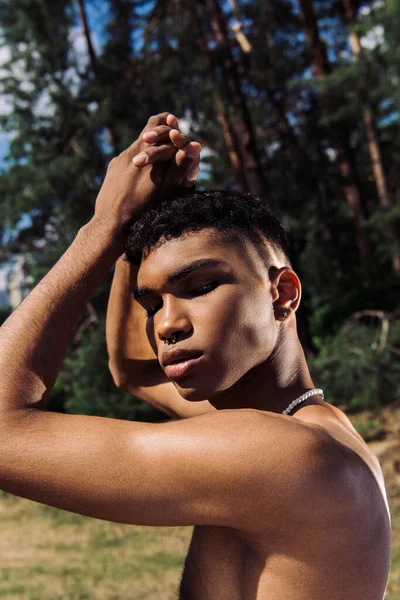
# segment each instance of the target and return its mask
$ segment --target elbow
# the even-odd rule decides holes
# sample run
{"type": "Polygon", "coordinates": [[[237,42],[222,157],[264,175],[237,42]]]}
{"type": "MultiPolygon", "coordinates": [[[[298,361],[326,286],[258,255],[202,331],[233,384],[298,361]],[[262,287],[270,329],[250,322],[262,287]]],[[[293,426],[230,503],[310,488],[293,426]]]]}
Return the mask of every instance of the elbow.
{"type": "Polygon", "coordinates": [[[132,388],[130,387],[127,374],[121,370],[115,362],[110,360],[108,364],[111,375],[115,385],[120,389],[124,391],[128,391],[128,387],[132,388]]]}

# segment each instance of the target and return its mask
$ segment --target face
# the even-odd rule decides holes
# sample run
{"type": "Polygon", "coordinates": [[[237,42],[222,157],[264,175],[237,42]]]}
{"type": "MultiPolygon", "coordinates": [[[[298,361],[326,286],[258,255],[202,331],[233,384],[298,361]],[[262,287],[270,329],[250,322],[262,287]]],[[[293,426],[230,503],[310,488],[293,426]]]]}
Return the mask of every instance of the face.
{"type": "Polygon", "coordinates": [[[143,260],[139,270],[135,295],[140,304],[148,311],[147,322],[147,333],[150,343],[162,366],[163,356],[166,351],[178,349],[197,351],[202,355],[181,373],[176,374],[176,368],[164,366],[164,370],[174,383],[181,396],[189,400],[211,399],[232,386],[249,370],[269,357],[276,343],[278,330],[273,311],[272,285],[267,270],[250,241],[228,242],[216,234],[215,230],[205,229],[181,238],[171,240],[153,251],[143,260]],[[164,342],[175,334],[176,343],[170,346],[164,342]]]}

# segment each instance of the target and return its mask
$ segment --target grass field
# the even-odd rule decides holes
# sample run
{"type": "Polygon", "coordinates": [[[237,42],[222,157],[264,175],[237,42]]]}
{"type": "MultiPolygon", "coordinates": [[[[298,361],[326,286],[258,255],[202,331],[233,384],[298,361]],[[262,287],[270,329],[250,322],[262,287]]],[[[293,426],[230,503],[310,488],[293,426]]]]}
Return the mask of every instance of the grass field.
{"type": "Polygon", "coordinates": [[[76,515],[11,496],[1,496],[0,501],[0,526],[1,530],[0,557],[1,572],[0,581],[0,598],[24,600],[103,600],[150,599],[169,600],[176,599],[180,574],[191,535],[191,528],[154,528],[115,524],[76,515]]]}
{"type": "MultiPolygon", "coordinates": [[[[8,495],[0,495],[0,526],[1,530],[0,547],[0,598],[15,600],[145,600],[176,600],[181,571],[191,535],[191,528],[150,528],[116,524],[79,516],[8,495]]],[[[392,567],[386,600],[400,600],[400,486],[396,468],[400,454],[398,446],[392,450],[384,469],[393,520],[392,536],[393,540],[392,567]]]]}

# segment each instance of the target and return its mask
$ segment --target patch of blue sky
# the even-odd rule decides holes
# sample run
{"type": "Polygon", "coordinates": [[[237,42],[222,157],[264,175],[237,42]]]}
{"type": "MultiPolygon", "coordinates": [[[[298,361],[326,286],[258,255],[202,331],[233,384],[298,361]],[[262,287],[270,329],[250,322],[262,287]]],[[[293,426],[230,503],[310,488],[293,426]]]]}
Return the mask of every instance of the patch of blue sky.
{"type": "Polygon", "coordinates": [[[105,155],[111,155],[113,151],[113,149],[110,143],[109,139],[109,135],[106,129],[107,128],[102,128],[101,130],[97,132],[96,136],[100,146],[102,150],[105,155]]]}
{"type": "Polygon", "coordinates": [[[378,124],[380,128],[386,127],[398,121],[400,116],[398,111],[393,111],[393,112],[378,120],[378,124]]]}
{"type": "Polygon", "coordinates": [[[0,240],[0,245],[4,245],[9,244],[12,239],[15,238],[19,231],[26,229],[32,226],[32,218],[37,211],[35,209],[29,213],[24,213],[18,222],[15,228],[11,229],[6,226],[2,237],[0,240]]]}
{"type": "Polygon", "coordinates": [[[9,149],[9,135],[4,133],[0,133],[0,170],[1,170],[6,167],[6,159],[9,149]]]}
{"type": "Polygon", "coordinates": [[[92,0],[88,1],[86,0],[85,5],[88,23],[90,31],[94,34],[94,38],[99,47],[95,50],[101,50],[104,46],[107,40],[107,31],[106,29],[109,18],[109,4],[103,0],[92,0]]]}
{"type": "Polygon", "coordinates": [[[146,18],[154,8],[155,2],[154,0],[147,0],[149,1],[144,1],[139,5],[135,5],[135,10],[136,14],[142,17],[146,18]]]}

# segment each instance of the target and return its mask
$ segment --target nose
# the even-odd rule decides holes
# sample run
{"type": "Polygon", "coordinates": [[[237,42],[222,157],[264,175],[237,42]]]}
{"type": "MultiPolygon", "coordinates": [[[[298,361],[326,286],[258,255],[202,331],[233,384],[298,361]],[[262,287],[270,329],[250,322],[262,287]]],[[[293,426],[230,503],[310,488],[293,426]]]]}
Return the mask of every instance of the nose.
{"type": "Polygon", "coordinates": [[[164,342],[166,340],[172,338],[174,334],[177,340],[181,337],[186,337],[188,333],[192,330],[192,326],[190,320],[181,303],[176,299],[169,299],[165,298],[163,305],[160,311],[157,333],[160,340],[164,342]]]}

